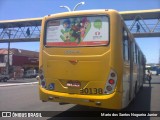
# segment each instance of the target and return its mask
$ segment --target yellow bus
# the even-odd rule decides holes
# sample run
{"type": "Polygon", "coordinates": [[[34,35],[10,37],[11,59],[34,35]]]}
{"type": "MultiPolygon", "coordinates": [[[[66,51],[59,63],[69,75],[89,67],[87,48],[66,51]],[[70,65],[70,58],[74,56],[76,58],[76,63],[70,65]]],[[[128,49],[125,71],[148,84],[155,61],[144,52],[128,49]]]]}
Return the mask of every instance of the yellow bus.
{"type": "Polygon", "coordinates": [[[139,89],[143,85],[143,81],[145,68],[145,57],[136,43],[133,37],[127,28],[122,18],[118,12],[114,10],[85,10],[83,11],[77,11],[60,13],[47,16],[43,18],[42,23],[40,43],[40,51],[39,68],[40,70],[38,80],[39,78],[39,83],[40,99],[44,102],[48,101],[52,102],[67,103],[77,104],[82,105],[96,107],[111,109],[122,109],[126,107],[131,101],[135,96],[139,89]]]}

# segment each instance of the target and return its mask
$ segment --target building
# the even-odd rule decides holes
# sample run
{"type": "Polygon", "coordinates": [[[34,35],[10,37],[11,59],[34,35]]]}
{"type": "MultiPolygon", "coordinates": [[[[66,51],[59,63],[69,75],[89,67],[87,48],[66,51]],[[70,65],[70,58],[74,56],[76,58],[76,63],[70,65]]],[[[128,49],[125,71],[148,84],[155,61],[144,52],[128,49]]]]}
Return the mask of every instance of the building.
{"type": "MultiPolygon", "coordinates": [[[[24,75],[25,71],[32,69],[33,69],[37,71],[38,71],[39,57],[39,52],[32,51],[20,49],[12,48],[10,49],[9,58],[9,73],[11,76],[22,77],[24,75]]],[[[3,74],[7,71],[8,65],[8,49],[0,49],[0,73],[3,74]]]]}

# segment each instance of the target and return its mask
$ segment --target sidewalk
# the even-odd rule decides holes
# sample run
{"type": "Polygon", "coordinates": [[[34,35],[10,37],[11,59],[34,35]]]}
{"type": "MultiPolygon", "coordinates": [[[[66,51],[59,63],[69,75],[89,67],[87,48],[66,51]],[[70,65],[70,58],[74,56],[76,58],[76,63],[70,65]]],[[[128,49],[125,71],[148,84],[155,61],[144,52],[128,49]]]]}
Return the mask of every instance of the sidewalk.
{"type": "Polygon", "coordinates": [[[0,82],[0,87],[14,86],[25,85],[37,84],[39,82],[35,79],[37,78],[26,78],[22,79],[15,79],[17,80],[11,79],[6,82],[0,82]]]}
{"type": "Polygon", "coordinates": [[[11,79],[6,82],[9,83],[24,83],[33,82],[37,82],[37,79],[35,78],[22,78],[24,79],[20,78],[15,80],[13,79],[11,79]]]}

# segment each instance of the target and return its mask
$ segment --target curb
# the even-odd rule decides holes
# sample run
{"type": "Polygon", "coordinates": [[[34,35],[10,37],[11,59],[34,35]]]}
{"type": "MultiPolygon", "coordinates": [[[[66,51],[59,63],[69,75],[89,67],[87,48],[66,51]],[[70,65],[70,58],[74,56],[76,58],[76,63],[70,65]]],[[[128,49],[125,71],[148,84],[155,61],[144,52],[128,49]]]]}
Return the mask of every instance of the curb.
{"type": "Polygon", "coordinates": [[[0,87],[5,87],[12,86],[16,86],[27,85],[31,85],[39,83],[37,82],[32,82],[30,83],[21,83],[9,84],[4,84],[0,85],[0,87]]]}

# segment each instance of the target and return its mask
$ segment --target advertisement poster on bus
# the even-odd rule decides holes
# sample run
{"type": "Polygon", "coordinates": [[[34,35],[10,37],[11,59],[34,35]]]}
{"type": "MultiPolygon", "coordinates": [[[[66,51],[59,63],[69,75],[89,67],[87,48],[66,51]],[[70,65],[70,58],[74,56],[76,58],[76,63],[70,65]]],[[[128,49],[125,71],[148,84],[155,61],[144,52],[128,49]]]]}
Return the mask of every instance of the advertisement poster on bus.
{"type": "Polygon", "coordinates": [[[47,29],[46,38],[46,42],[47,46],[92,46],[105,45],[108,43],[109,39],[109,21],[107,16],[91,16],[87,17],[80,17],[68,18],[56,20],[52,20],[47,23],[47,29]]]}

